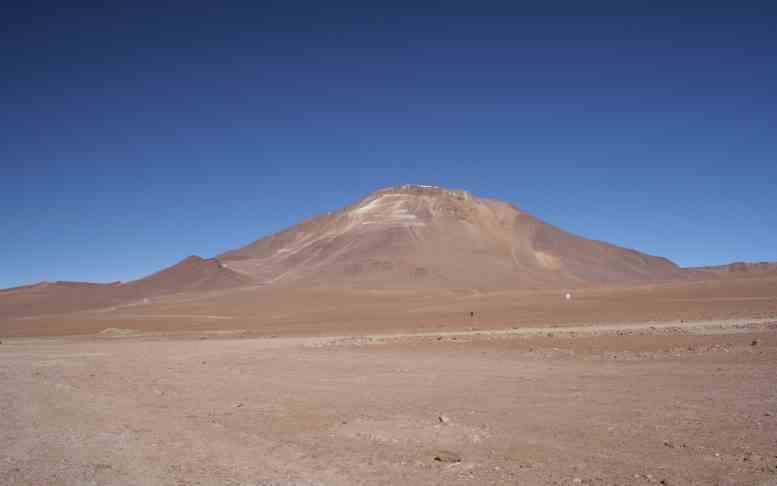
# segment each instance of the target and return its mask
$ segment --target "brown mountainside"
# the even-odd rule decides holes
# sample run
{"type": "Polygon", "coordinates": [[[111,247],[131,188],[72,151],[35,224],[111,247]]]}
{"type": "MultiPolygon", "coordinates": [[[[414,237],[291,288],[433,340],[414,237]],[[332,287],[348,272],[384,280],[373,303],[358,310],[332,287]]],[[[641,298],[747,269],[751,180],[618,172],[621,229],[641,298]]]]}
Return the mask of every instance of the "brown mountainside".
{"type": "Polygon", "coordinates": [[[250,279],[225,268],[215,259],[205,259],[195,256],[191,256],[172,266],[144,278],[124,283],[101,284],[78,282],[48,282],[0,291],[0,317],[51,314],[140,302],[148,298],[188,291],[194,292],[232,288],[252,283],[250,279]]]}
{"type": "Polygon", "coordinates": [[[223,291],[250,285],[339,289],[467,289],[484,291],[556,288],[572,288],[584,285],[751,276],[777,272],[777,264],[734,264],[726,266],[682,269],[667,259],[574,235],[551,225],[503,201],[476,197],[465,191],[428,186],[406,185],[379,190],[337,212],[324,214],[210,260],[193,256],[148,277],[125,283],[97,284],[73,282],[52,282],[0,290],[0,318],[59,313],[96,308],[141,303],[156,297],[184,292],[223,291]]]}
{"type": "Polygon", "coordinates": [[[767,276],[777,276],[777,262],[734,262],[734,263],[716,266],[711,266],[697,267],[690,269],[710,277],[724,277],[741,278],[767,276]]]}
{"type": "Polygon", "coordinates": [[[667,259],[576,236],[548,224],[504,202],[474,197],[469,192],[426,186],[407,185],[377,191],[355,204],[334,213],[323,215],[218,257],[227,267],[263,283],[397,287],[457,287],[486,289],[507,288],[534,288],[592,282],[612,282],[666,279],[681,276],[681,270],[667,259]]]}

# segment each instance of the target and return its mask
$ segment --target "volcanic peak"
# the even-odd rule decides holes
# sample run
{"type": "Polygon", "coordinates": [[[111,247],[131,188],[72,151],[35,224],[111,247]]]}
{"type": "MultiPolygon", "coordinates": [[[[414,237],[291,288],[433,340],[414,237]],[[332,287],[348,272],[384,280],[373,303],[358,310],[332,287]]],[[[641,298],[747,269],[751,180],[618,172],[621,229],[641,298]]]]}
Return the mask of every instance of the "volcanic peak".
{"type": "Polygon", "coordinates": [[[391,186],[376,191],[366,198],[368,199],[372,196],[390,193],[420,196],[424,195],[437,197],[442,196],[446,196],[461,200],[467,200],[472,199],[472,194],[464,190],[452,189],[432,185],[410,184],[403,184],[405,185],[391,186]]]}

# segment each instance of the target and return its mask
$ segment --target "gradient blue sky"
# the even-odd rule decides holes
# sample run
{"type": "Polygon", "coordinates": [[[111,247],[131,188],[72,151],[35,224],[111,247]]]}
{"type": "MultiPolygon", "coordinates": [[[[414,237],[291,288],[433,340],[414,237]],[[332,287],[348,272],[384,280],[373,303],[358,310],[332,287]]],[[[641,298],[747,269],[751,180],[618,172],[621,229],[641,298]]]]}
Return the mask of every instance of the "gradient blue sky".
{"type": "Polygon", "coordinates": [[[446,2],[419,7],[361,8],[327,2],[258,2],[263,8],[213,8],[194,2],[161,8],[82,9],[42,6],[3,10],[0,20],[0,256],[0,288],[50,279],[109,281],[138,278],[191,254],[213,256],[323,212],[339,208],[379,188],[402,183],[436,184],[505,200],[569,231],[667,257],[682,265],[718,264],[738,260],[777,260],[777,16],[756,7],[629,11],[627,7],[599,11],[561,10],[569,16],[547,16],[506,3],[446,2]]]}

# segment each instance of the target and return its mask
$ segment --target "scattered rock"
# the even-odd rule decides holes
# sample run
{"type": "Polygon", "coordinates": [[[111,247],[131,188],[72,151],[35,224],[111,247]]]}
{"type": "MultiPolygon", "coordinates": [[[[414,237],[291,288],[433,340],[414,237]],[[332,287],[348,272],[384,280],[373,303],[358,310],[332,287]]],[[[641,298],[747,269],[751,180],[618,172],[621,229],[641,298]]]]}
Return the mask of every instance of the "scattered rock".
{"type": "Polygon", "coordinates": [[[664,445],[667,447],[672,448],[676,447],[675,446],[672,442],[668,441],[664,441],[664,445]]]}
{"type": "Polygon", "coordinates": [[[661,485],[668,486],[669,483],[668,482],[666,479],[662,479],[660,482],[661,485]]]}
{"type": "Polygon", "coordinates": [[[751,346],[756,346],[758,344],[758,340],[756,340],[758,339],[754,340],[751,342],[751,346]]]}
{"type": "Polygon", "coordinates": [[[438,416],[438,419],[441,424],[446,424],[450,423],[450,418],[443,414],[442,414],[438,416]]]}
{"type": "Polygon", "coordinates": [[[438,451],[434,456],[433,460],[437,462],[448,463],[458,463],[462,461],[461,456],[454,452],[448,451],[438,451]]]}
{"type": "Polygon", "coordinates": [[[237,403],[233,404],[233,408],[238,408],[243,407],[244,404],[241,402],[235,402],[237,403]]]}

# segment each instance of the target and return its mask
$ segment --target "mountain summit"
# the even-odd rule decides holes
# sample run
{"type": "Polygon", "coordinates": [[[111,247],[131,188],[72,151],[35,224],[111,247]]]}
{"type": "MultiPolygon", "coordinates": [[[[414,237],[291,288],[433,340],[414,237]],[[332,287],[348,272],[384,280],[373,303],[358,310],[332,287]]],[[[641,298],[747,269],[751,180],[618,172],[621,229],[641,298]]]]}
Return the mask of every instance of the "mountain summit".
{"type": "Polygon", "coordinates": [[[394,287],[507,288],[532,288],[592,282],[613,282],[664,279],[678,275],[682,271],[669,260],[574,235],[547,224],[511,205],[497,200],[476,197],[466,191],[419,185],[402,185],[376,191],[355,204],[333,213],[322,215],[217,257],[225,267],[265,284],[329,285],[394,287]]]}
{"type": "Polygon", "coordinates": [[[465,191],[418,185],[404,185],[376,191],[358,202],[333,213],[324,214],[235,250],[210,259],[191,257],[147,277],[124,283],[98,284],[74,282],[44,283],[0,291],[0,317],[36,315],[144,303],[168,294],[222,291],[254,285],[275,286],[386,289],[396,288],[417,289],[431,288],[492,290],[572,287],[583,284],[627,282],[685,278],[691,275],[717,275],[710,271],[689,272],[679,268],[669,260],[574,235],[550,225],[505,202],[477,197],[465,191]]]}

